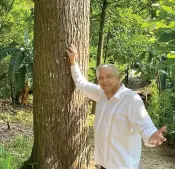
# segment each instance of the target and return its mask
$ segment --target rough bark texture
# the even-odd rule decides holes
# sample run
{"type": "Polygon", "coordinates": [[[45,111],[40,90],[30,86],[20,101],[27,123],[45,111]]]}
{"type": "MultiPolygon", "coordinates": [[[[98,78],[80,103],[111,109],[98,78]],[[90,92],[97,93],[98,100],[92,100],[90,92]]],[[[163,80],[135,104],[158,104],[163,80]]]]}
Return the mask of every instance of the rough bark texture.
{"type": "Polygon", "coordinates": [[[78,47],[79,55],[80,56],[78,62],[83,73],[86,77],[87,72],[89,36],[89,8],[90,4],[89,0],[83,1],[85,0],[55,0],[51,1],[45,0],[36,0],[35,3],[34,51],[34,92],[33,90],[34,101],[34,167],[38,169],[79,169],[88,168],[87,165],[88,161],[84,157],[88,155],[87,136],[87,128],[86,113],[87,103],[85,97],[81,93],[76,90],[70,72],[70,64],[65,52],[66,48],[72,43],[78,47]],[[86,167],[81,165],[86,161],[86,167]]]}

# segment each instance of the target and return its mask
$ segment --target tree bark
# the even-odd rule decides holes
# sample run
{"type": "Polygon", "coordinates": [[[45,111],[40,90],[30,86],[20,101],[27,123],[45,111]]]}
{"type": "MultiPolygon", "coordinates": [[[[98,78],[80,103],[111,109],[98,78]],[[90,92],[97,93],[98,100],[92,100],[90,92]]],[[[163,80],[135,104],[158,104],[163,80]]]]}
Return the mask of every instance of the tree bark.
{"type": "Polygon", "coordinates": [[[108,3],[107,0],[104,0],[103,3],[101,17],[100,27],[99,36],[98,50],[97,53],[97,61],[96,66],[100,65],[102,62],[103,49],[104,39],[104,29],[105,23],[106,11],[108,3]]]}
{"type": "Polygon", "coordinates": [[[26,82],[25,83],[22,93],[21,100],[21,104],[25,106],[28,104],[29,88],[28,81],[26,82]]]}
{"type": "Polygon", "coordinates": [[[88,168],[88,159],[86,158],[88,154],[87,135],[88,127],[86,119],[87,99],[76,90],[71,75],[69,61],[65,51],[68,46],[72,43],[78,47],[79,55],[78,62],[83,73],[87,78],[88,64],[89,26],[89,12],[90,4],[89,0],[83,1],[85,0],[55,0],[51,1],[45,0],[35,0],[35,20],[34,33],[34,67],[33,86],[34,108],[33,110],[34,114],[34,153],[33,162],[34,168],[41,169],[79,169],[88,168]]]}
{"type": "Polygon", "coordinates": [[[126,76],[125,77],[125,85],[128,86],[129,82],[129,65],[128,65],[125,71],[126,76]]]}
{"type": "Polygon", "coordinates": [[[110,39],[110,33],[111,35],[110,31],[110,29],[107,34],[106,40],[106,44],[104,58],[104,63],[106,63],[107,57],[108,48],[108,44],[110,39]]]}
{"type": "MultiPolygon", "coordinates": [[[[105,23],[106,11],[108,3],[107,0],[103,0],[103,3],[101,15],[100,27],[99,34],[99,41],[98,45],[97,58],[96,67],[100,65],[102,62],[103,49],[104,43],[104,31],[105,23]]],[[[92,108],[91,113],[94,114],[95,114],[96,102],[93,101],[92,106],[92,108]]],[[[95,77],[95,83],[97,83],[97,79],[95,77]]]]}

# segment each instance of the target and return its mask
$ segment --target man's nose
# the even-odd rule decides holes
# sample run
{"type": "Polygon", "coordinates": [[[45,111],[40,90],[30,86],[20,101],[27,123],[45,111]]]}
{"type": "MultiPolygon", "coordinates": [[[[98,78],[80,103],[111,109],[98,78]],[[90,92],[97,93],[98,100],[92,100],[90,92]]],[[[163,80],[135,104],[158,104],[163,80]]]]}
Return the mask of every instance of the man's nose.
{"type": "Polygon", "coordinates": [[[106,78],[105,78],[103,79],[103,83],[105,83],[109,80],[106,78]]]}

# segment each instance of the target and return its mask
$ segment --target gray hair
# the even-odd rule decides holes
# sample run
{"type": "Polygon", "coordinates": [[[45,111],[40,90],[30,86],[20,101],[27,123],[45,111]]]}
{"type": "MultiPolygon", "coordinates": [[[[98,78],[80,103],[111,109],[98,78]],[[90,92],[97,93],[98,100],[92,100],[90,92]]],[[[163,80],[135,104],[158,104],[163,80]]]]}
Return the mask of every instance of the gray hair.
{"type": "Polygon", "coordinates": [[[101,68],[109,68],[113,69],[114,74],[116,77],[120,75],[118,74],[120,74],[118,69],[117,66],[116,66],[113,64],[109,64],[105,63],[107,64],[100,64],[96,69],[96,76],[98,80],[99,78],[99,72],[101,68]]]}

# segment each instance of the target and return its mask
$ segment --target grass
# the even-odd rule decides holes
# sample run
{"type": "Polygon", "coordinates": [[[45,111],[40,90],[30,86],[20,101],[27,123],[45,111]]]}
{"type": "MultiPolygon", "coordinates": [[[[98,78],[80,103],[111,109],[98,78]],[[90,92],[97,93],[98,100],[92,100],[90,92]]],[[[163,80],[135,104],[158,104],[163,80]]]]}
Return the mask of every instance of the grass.
{"type": "Polygon", "coordinates": [[[23,162],[29,158],[32,148],[33,142],[32,138],[26,137],[28,136],[21,135],[17,135],[10,143],[2,144],[0,146],[0,168],[3,169],[19,169],[23,162]]]}
{"type": "Polygon", "coordinates": [[[28,159],[30,156],[33,144],[33,138],[32,125],[33,117],[32,112],[26,109],[22,108],[21,108],[16,111],[16,109],[14,114],[10,109],[9,105],[9,110],[5,111],[7,112],[0,113],[0,132],[2,133],[0,136],[0,169],[19,169],[24,161],[28,159]],[[7,127],[8,122],[10,126],[10,130],[8,130],[8,125],[7,127]]]}
{"type": "Polygon", "coordinates": [[[11,154],[6,150],[5,149],[3,145],[0,145],[0,168],[3,169],[11,169],[11,163],[12,157],[11,159],[11,154]]]}
{"type": "MultiPolygon", "coordinates": [[[[13,108],[8,105],[9,107],[2,113],[0,113],[0,132],[2,132],[2,135],[0,135],[0,169],[19,169],[22,165],[24,161],[28,159],[31,153],[32,148],[33,144],[33,134],[32,130],[33,126],[33,115],[31,111],[32,110],[28,110],[25,108],[13,108]],[[10,126],[10,130],[8,130],[8,122],[10,126]]],[[[92,131],[95,116],[92,114],[88,114],[88,123],[92,131]]],[[[91,167],[89,168],[94,169],[95,169],[93,160],[90,161],[90,162],[91,167]]],[[[90,138],[92,143],[93,137],[93,136],[91,132],[90,133],[92,138],[90,138]]]]}

